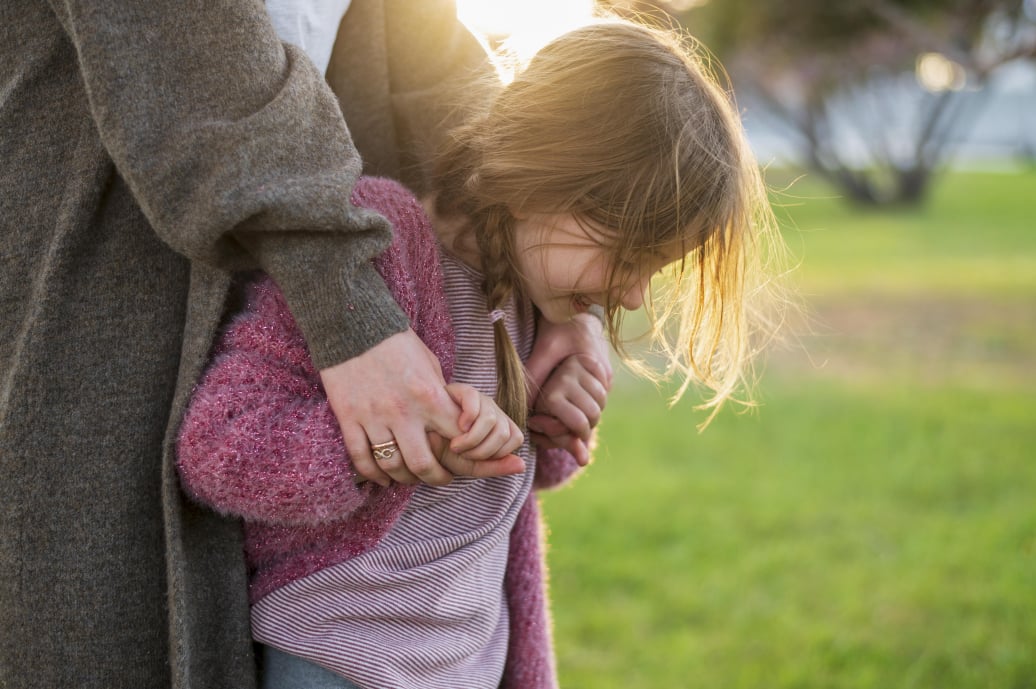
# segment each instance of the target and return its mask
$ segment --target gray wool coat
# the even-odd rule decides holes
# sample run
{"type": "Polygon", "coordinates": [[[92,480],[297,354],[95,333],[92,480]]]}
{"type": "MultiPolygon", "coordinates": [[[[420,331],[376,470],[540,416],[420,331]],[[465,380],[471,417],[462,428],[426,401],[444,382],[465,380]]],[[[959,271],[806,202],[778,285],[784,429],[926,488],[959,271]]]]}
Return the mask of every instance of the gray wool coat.
{"type": "Polygon", "coordinates": [[[458,24],[449,0],[354,0],[340,32],[326,82],[299,51],[278,43],[260,2],[253,0],[88,0],[5,0],[0,5],[0,688],[252,688],[255,684],[239,526],[183,499],[169,453],[187,395],[201,370],[225,306],[232,270],[260,267],[275,277],[286,295],[319,367],[338,363],[406,327],[405,319],[368,263],[390,240],[384,219],[348,205],[351,187],[362,169],[420,185],[423,160],[452,107],[452,85],[487,67],[483,51],[458,24]]]}

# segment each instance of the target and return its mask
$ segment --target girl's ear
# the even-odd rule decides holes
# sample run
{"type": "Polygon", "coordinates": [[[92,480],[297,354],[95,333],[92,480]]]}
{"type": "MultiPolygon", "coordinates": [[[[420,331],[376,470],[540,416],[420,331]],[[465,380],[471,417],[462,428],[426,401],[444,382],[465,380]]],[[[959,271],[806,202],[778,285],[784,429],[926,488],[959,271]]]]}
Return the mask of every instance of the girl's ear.
{"type": "Polygon", "coordinates": [[[512,217],[516,220],[527,220],[531,214],[525,212],[519,211],[509,206],[508,210],[512,217]]]}

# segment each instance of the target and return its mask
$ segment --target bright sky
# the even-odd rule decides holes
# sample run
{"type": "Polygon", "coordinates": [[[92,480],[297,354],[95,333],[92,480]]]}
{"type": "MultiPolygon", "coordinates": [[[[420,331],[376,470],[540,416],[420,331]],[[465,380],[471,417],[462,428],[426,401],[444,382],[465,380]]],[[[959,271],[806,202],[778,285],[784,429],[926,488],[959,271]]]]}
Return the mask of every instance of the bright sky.
{"type": "Polygon", "coordinates": [[[457,0],[458,17],[477,35],[499,37],[508,36],[513,49],[521,55],[528,56],[551,39],[570,29],[586,23],[592,16],[594,0],[457,0]]]}

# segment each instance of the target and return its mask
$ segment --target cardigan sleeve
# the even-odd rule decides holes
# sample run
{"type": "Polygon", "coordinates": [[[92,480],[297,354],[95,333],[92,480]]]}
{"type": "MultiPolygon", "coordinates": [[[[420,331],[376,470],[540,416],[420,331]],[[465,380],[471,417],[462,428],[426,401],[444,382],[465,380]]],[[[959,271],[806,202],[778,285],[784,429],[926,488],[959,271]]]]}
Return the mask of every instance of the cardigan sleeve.
{"type": "Polygon", "coordinates": [[[263,523],[283,525],[313,525],[345,518],[372,496],[374,486],[356,483],[357,476],[349,460],[334,416],[323,397],[318,375],[311,362],[304,342],[288,311],[286,302],[270,278],[248,286],[245,307],[220,338],[213,361],[197,385],[182,424],[177,445],[177,465],[187,493],[221,513],[263,523]]]}
{"type": "Polygon", "coordinates": [[[534,478],[534,488],[538,490],[547,490],[559,487],[573,479],[582,469],[573,455],[566,450],[558,448],[537,448],[536,472],[534,478]]]}
{"type": "MultiPolygon", "coordinates": [[[[244,307],[219,339],[212,362],[197,385],[184,418],[177,443],[177,465],[187,493],[220,512],[262,523],[280,525],[313,525],[346,519],[357,509],[380,496],[381,489],[369,483],[357,485],[357,477],[304,340],[280,291],[268,276],[248,286],[244,307]]],[[[428,222],[416,200],[402,187],[386,180],[363,180],[357,185],[352,201],[384,213],[397,229],[397,241],[375,261],[376,270],[387,280],[398,303],[412,321],[416,332],[436,355],[447,377],[452,370],[453,342],[435,243],[428,222]]]]}
{"type": "Polygon", "coordinates": [[[369,262],[392,241],[388,224],[377,214],[353,207],[347,199],[362,167],[335,98],[319,72],[298,48],[279,42],[261,2],[251,0],[175,3],[146,0],[49,0],[75,52],[88,106],[104,148],[158,236],[183,256],[229,270],[260,268],[275,278],[297,318],[317,367],[326,367],[356,355],[407,326],[406,318],[369,262]]]}

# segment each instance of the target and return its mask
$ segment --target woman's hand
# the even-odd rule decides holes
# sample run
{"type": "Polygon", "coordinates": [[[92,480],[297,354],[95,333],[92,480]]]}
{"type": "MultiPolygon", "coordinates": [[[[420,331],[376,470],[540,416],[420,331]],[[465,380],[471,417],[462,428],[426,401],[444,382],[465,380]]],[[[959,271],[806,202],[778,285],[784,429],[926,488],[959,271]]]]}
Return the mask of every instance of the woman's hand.
{"type": "Polygon", "coordinates": [[[361,355],[319,372],[329,403],[340,424],[343,438],[357,474],[386,487],[392,480],[409,484],[423,482],[432,485],[446,485],[457,475],[495,476],[515,473],[515,460],[525,469],[519,458],[490,461],[463,459],[442,450],[434,452],[429,437],[455,438],[463,433],[458,423],[463,411],[447,390],[438,361],[411,329],[391,337],[361,355]]]}

